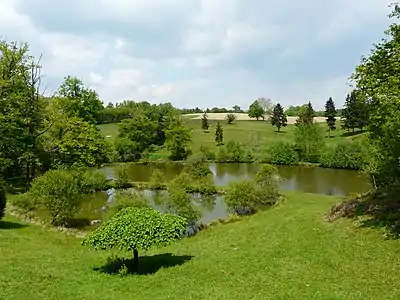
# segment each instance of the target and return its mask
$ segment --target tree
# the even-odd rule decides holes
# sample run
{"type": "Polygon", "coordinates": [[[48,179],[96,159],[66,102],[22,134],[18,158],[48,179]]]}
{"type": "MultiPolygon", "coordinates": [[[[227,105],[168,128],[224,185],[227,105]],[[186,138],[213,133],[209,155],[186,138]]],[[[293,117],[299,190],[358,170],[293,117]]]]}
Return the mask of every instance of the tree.
{"type": "Polygon", "coordinates": [[[5,183],[0,177],[0,220],[4,217],[6,205],[6,194],[5,183]]]}
{"type": "Polygon", "coordinates": [[[325,145],[324,136],[321,127],[316,124],[299,124],[295,129],[294,136],[295,134],[295,145],[297,152],[298,150],[300,160],[304,162],[318,163],[322,154],[325,149],[325,145]]]}
{"type": "Polygon", "coordinates": [[[297,120],[296,121],[296,126],[302,124],[306,125],[313,124],[315,115],[315,112],[310,101],[309,101],[304,110],[300,111],[300,114],[297,120]]]}
{"type": "Polygon", "coordinates": [[[256,100],[262,108],[264,113],[263,112],[265,118],[265,116],[270,116],[272,112],[272,110],[274,106],[271,99],[263,97],[260,97],[256,100]]]}
{"type": "Polygon", "coordinates": [[[174,161],[180,160],[184,160],[191,154],[191,150],[188,147],[188,145],[191,140],[191,133],[189,129],[184,126],[180,119],[176,119],[170,126],[166,131],[166,146],[169,152],[169,158],[174,161]]]}
{"type": "Polygon", "coordinates": [[[223,145],[223,130],[222,126],[219,121],[216,126],[215,136],[215,140],[218,146],[223,145]]]}
{"type": "Polygon", "coordinates": [[[238,113],[242,112],[240,106],[236,105],[234,105],[233,108],[234,112],[238,113]]]}
{"type": "Polygon", "coordinates": [[[205,111],[202,116],[202,128],[204,131],[208,131],[209,127],[207,114],[205,111]]]}
{"type": "Polygon", "coordinates": [[[153,246],[166,246],[176,240],[180,239],[187,223],[185,219],[181,217],[168,214],[163,214],[151,208],[144,208],[128,207],[118,212],[106,223],[95,230],[82,241],[82,245],[87,245],[97,250],[107,250],[117,248],[127,251],[132,251],[134,259],[134,271],[137,272],[139,265],[139,250],[147,251],[153,246]]]}
{"type": "Polygon", "coordinates": [[[225,118],[227,120],[228,124],[232,124],[236,119],[236,118],[235,114],[231,113],[229,114],[227,114],[225,118]]]}
{"type": "Polygon", "coordinates": [[[349,94],[347,95],[344,106],[343,114],[344,122],[342,126],[344,130],[345,129],[354,131],[357,126],[358,116],[357,108],[356,91],[354,90],[349,94]]]}
{"type": "Polygon", "coordinates": [[[331,131],[336,129],[335,122],[336,124],[336,118],[335,118],[337,113],[333,99],[330,97],[327,101],[325,105],[325,113],[324,115],[326,119],[327,124],[329,129],[329,137],[331,137],[331,131]]]}
{"type": "Polygon", "coordinates": [[[276,104],[274,108],[271,115],[270,120],[272,126],[276,126],[279,133],[281,127],[283,127],[287,126],[287,118],[285,114],[282,106],[278,103],[276,104]]]}
{"type": "Polygon", "coordinates": [[[399,184],[400,172],[399,158],[400,156],[400,140],[399,136],[400,128],[400,77],[397,75],[400,74],[400,26],[399,22],[400,18],[400,3],[394,3],[392,13],[388,16],[394,21],[385,32],[386,37],[379,43],[375,44],[369,55],[362,57],[361,62],[356,68],[355,72],[352,76],[356,89],[359,90],[363,97],[368,99],[368,107],[370,111],[368,129],[370,142],[375,146],[376,150],[370,165],[368,169],[375,179],[377,187],[392,187],[399,184]]]}
{"type": "Polygon", "coordinates": [[[107,106],[107,108],[114,108],[114,104],[111,102],[109,102],[107,106]]]}
{"type": "Polygon", "coordinates": [[[70,117],[76,116],[81,118],[85,121],[92,123],[97,123],[97,119],[100,112],[104,109],[103,104],[99,99],[98,95],[95,91],[85,87],[82,81],[76,77],[68,76],[64,78],[64,81],[61,85],[58,90],[58,96],[57,101],[61,109],[70,117]]]}
{"type": "Polygon", "coordinates": [[[249,106],[248,115],[251,118],[256,118],[258,121],[260,117],[264,119],[264,114],[265,112],[263,108],[260,104],[258,100],[256,100],[249,106]]]}

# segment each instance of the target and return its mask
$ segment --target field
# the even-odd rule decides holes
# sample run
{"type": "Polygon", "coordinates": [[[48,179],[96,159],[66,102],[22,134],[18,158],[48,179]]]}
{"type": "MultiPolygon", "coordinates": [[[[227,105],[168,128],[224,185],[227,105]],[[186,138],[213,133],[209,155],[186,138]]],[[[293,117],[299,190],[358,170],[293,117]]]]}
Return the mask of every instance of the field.
{"type": "MultiPolygon", "coordinates": [[[[221,121],[224,132],[224,142],[232,140],[241,143],[249,148],[259,146],[260,149],[264,149],[267,146],[277,141],[285,141],[292,142],[294,138],[294,133],[295,125],[289,125],[281,130],[281,132],[277,132],[275,127],[264,121],[254,121],[256,120],[244,121],[236,121],[229,126],[226,121],[221,121]]],[[[215,126],[218,121],[209,119],[209,132],[205,133],[201,128],[201,120],[185,115],[184,120],[187,126],[192,129],[192,143],[190,146],[194,154],[198,153],[202,145],[208,147],[214,151],[217,147],[215,141],[215,126]]],[[[341,129],[340,123],[337,122],[338,129],[331,133],[331,138],[328,137],[327,126],[323,121],[318,123],[326,132],[326,136],[325,140],[327,145],[333,145],[341,141],[360,138],[363,134],[358,132],[354,134],[341,129]]],[[[107,124],[99,126],[105,136],[109,139],[113,140],[118,135],[118,124],[107,124]]],[[[215,114],[214,115],[224,116],[227,114],[215,114]]]]}
{"type": "Polygon", "coordinates": [[[332,204],[340,200],[334,197],[308,194],[288,193],[286,201],[273,208],[237,222],[214,227],[201,232],[194,237],[185,239],[168,247],[142,254],[141,275],[129,275],[124,277],[104,274],[93,269],[104,264],[108,252],[95,252],[81,246],[78,238],[32,225],[28,226],[9,216],[0,225],[0,299],[14,300],[36,299],[238,299],[399,299],[400,285],[398,278],[400,263],[398,252],[400,241],[385,240],[378,228],[362,228],[348,220],[329,223],[322,218],[332,204]]]}

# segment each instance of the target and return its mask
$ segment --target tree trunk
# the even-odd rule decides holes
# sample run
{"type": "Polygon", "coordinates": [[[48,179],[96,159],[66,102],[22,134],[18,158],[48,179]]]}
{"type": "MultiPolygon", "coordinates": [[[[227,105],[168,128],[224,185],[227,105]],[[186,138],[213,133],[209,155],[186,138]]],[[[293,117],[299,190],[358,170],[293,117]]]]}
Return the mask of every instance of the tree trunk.
{"type": "Polygon", "coordinates": [[[133,263],[133,270],[136,274],[138,272],[139,266],[139,258],[138,251],[137,249],[133,249],[133,254],[134,258],[133,263]]]}
{"type": "Polygon", "coordinates": [[[328,131],[329,133],[329,138],[331,138],[331,131],[330,127],[328,131]]]}

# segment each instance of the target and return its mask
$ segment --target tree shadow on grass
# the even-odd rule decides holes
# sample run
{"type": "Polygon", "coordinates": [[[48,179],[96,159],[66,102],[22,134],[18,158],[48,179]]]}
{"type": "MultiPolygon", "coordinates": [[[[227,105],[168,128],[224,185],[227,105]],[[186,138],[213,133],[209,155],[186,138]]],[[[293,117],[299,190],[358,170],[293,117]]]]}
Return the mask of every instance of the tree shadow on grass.
{"type": "Polygon", "coordinates": [[[360,134],[364,132],[365,131],[357,130],[359,131],[351,132],[346,132],[341,135],[342,137],[346,137],[355,136],[360,134]]]}
{"type": "Polygon", "coordinates": [[[389,189],[384,189],[374,190],[364,194],[353,196],[343,202],[333,206],[327,216],[328,221],[332,221],[342,218],[360,219],[360,227],[364,228],[368,227],[381,228],[385,228],[387,232],[387,237],[400,238],[400,187],[393,187],[389,189]]]}
{"type": "Polygon", "coordinates": [[[139,268],[137,272],[134,271],[133,262],[133,258],[128,259],[116,257],[112,258],[108,258],[106,263],[102,266],[93,268],[93,270],[103,273],[112,275],[119,274],[121,275],[121,270],[125,269],[126,274],[149,275],[154,274],[162,268],[168,268],[177,266],[182,265],[193,258],[193,256],[186,255],[180,256],[174,255],[170,253],[164,253],[166,254],[161,254],[149,256],[139,256],[139,268]]]}
{"type": "Polygon", "coordinates": [[[18,229],[28,227],[28,225],[6,221],[0,221],[0,230],[7,229],[18,229]]]}

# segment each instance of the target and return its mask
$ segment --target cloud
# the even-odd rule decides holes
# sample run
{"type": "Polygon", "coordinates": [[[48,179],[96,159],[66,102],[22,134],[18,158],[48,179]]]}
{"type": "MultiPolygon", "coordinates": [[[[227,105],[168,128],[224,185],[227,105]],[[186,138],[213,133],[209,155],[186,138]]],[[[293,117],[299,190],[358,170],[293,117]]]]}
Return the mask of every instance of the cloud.
{"type": "Polygon", "coordinates": [[[334,0],[328,1],[312,0],[300,2],[285,0],[246,1],[242,0],[77,0],[61,1],[39,0],[0,0],[0,27],[6,40],[19,40],[29,43],[33,54],[37,56],[42,53],[45,81],[49,91],[54,91],[66,75],[78,76],[89,86],[97,91],[104,102],[114,102],[130,99],[155,102],[170,101],[179,107],[195,107],[232,106],[236,104],[245,108],[258,96],[269,97],[285,106],[296,105],[311,101],[316,108],[323,108],[325,101],[331,96],[341,106],[348,90],[347,80],[362,55],[368,53],[372,43],[379,41],[389,22],[387,18],[389,0],[334,0]]]}

